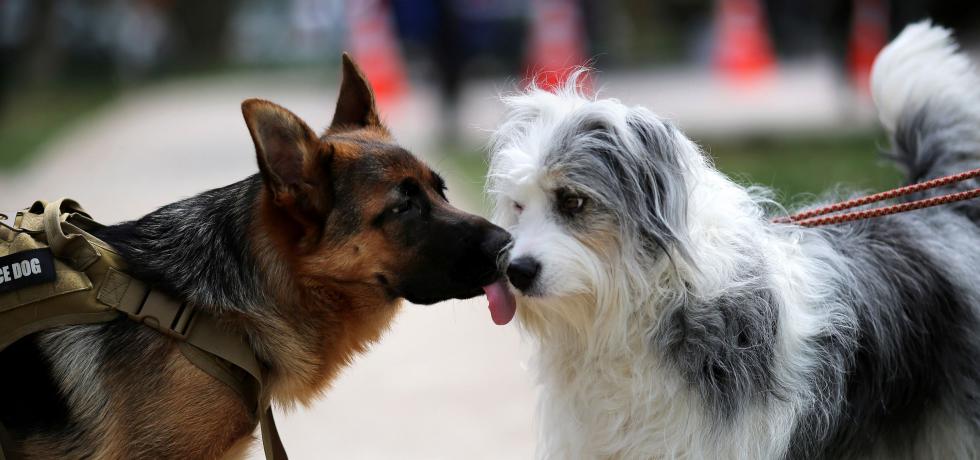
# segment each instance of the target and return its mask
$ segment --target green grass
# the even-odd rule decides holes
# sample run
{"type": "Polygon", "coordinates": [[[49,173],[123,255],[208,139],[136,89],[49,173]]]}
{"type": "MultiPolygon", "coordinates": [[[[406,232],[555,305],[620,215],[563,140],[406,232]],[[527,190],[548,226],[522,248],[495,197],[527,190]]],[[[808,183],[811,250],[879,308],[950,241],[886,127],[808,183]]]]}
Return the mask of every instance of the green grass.
{"type": "Polygon", "coordinates": [[[81,84],[77,85],[60,85],[46,88],[28,89],[11,94],[5,104],[0,115],[0,170],[15,170],[26,165],[29,158],[47,142],[84,115],[101,106],[112,98],[115,93],[115,88],[107,84],[81,84]]]}
{"type": "MultiPolygon", "coordinates": [[[[740,183],[764,185],[773,189],[779,202],[788,205],[811,199],[835,188],[845,191],[878,191],[896,186],[900,183],[900,175],[894,167],[881,159],[878,153],[885,142],[871,133],[847,136],[757,138],[738,141],[718,139],[702,142],[702,146],[711,154],[719,168],[740,183]]],[[[452,164],[451,171],[464,176],[458,183],[469,184],[474,188],[466,194],[479,197],[486,172],[486,161],[484,156],[467,152],[447,156],[443,161],[452,164]]]]}
{"type": "Polygon", "coordinates": [[[704,142],[703,146],[714,158],[718,168],[742,184],[757,184],[772,188],[776,193],[777,200],[787,206],[838,187],[843,191],[877,191],[894,187],[900,183],[901,177],[895,167],[882,159],[879,152],[886,143],[883,139],[868,134],[848,137],[810,137],[796,138],[792,137],[760,139],[737,142],[714,141],[704,142]]]}
{"type": "Polygon", "coordinates": [[[108,79],[58,80],[36,84],[28,84],[14,88],[0,106],[0,171],[16,170],[27,165],[32,157],[50,140],[55,138],[75,122],[111,101],[123,89],[132,90],[136,88],[178,79],[212,78],[246,72],[277,72],[288,70],[311,75],[327,83],[336,79],[336,63],[332,62],[328,64],[272,64],[265,66],[220,64],[173,69],[123,86],[108,79]]]}

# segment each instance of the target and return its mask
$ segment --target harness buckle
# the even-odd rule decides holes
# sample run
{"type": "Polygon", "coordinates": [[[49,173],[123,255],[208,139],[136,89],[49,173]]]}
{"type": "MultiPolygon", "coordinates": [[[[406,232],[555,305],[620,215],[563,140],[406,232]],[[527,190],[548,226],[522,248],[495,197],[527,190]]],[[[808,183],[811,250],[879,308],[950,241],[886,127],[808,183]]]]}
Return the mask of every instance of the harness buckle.
{"type": "Polygon", "coordinates": [[[189,327],[193,319],[195,309],[184,303],[179,303],[167,295],[157,290],[150,290],[140,309],[132,318],[161,332],[182,340],[186,340],[189,327]]]}
{"type": "Polygon", "coordinates": [[[152,289],[144,283],[131,277],[111,267],[98,294],[98,300],[127,315],[130,319],[139,322],[160,332],[180,340],[186,340],[194,318],[196,310],[190,305],[178,301],[158,290],[152,289]]]}

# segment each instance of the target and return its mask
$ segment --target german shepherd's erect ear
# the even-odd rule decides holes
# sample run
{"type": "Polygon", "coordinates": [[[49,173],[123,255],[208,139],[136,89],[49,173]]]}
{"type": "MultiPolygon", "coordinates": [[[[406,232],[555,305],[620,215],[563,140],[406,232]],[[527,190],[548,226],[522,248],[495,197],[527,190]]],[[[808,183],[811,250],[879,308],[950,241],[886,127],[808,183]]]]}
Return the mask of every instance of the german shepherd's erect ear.
{"type": "Polygon", "coordinates": [[[376,105],[373,89],[357,65],[347,53],[343,53],[342,80],[335,113],[327,134],[332,134],[346,130],[373,127],[381,128],[387,134],[386,130],[381,122],[376,105]]]}
{"type": "Polygon", "coordinates": [[[259,99],[248,99],[242,103],[243,114],[255,146],[260,173],[273,198],[273,202],[303,228],[303,235],[315,233],[323,218],[330,210],[331,204],[330,187],[324,187],[329,179],[320,164],[324,155],[322,144],[312,130],[297,116],[288,110],[274,103],[259,99]]]}
{"type": "MultiPolygon", "coordinates": [[[[329,162],[330,144],[321,142],[304,121],[288,110],[274,103],[259,99],[248,99],[242,103],[243,114],[255,146],[259,168],[263,178],[272,193],[275,204],[305,228],[303,234],[315,232],[332,205],[328,180],[323,165],[329,162]]],[[[328,135],[346,131],[367,128],[375,130],[378,135],[387,138],[391,135],[382,124],[378,113],[372,88],[360,70],[348,54],[343,53],[342,81],[334,117],[326,133],[328,135]]]]}

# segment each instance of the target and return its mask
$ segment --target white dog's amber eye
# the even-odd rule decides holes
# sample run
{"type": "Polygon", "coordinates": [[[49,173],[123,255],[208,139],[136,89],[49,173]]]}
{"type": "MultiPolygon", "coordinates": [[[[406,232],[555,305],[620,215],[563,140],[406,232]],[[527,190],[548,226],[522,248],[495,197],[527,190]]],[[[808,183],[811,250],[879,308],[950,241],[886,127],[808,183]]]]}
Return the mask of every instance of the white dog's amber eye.
{"type": "Polygon", "coordinates": [[[515,211],[519,213],[523,211],[524,207],[523,205],[515,201],[514,203],[513,201],[513,206],[515,210],[515,211]]]}
{"type": "Polygon", "coordinates": [[[586,199],[583,197],[573,196],[569,196],[563,198],[561,202],[561,210],[568,214],[575,214],[581,211],[585,205],[586,199]]]}

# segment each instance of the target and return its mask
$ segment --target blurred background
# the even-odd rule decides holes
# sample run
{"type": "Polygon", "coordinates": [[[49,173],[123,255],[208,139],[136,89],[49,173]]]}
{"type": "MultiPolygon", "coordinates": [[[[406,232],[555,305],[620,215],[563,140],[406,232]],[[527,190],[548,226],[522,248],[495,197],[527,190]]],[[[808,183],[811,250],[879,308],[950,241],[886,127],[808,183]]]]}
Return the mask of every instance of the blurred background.
{"type": "MultiPolygon", "coordinates": [[[[892,187],[899,177],[875,155],[886,143],[868,96],[867,79],[875,54],[907,23],[928,17],[952,29],[967,51],[975,55],[980,41],[980,3],[973,0],[528,0],[0,0],[0,212],[11,214],[38,198],[75,197],[104,223],[135,218],[162,204],[240,179],[256,171],[252,145],[238,109],[242,99],[261,96],[288,107],[318,129],[328,124],[336,97],[340,52],[350,50],[376,88],[383,115],[400,142],[449,178],[452,198],[466,210],[486,212],[482,191],[488,135],[503,114],[497,97],[534,81],[543,86],[555,84],[576,64],[595,68],[587,86],[603,95],[646,107],[674,121],[713,156],[719,166],[739,180],[772,186],[785,204],[806,200],[836,184],[856,191],[892,187]]],[[[493,328],[481,299],[429,307],[408,307],[386,339],[351,367],[317,405],[279,415],[287,448],[295,458],[530,458],[535,440],[533,376],[527,371],[527,349],[514,327],[493,328]]]]}

